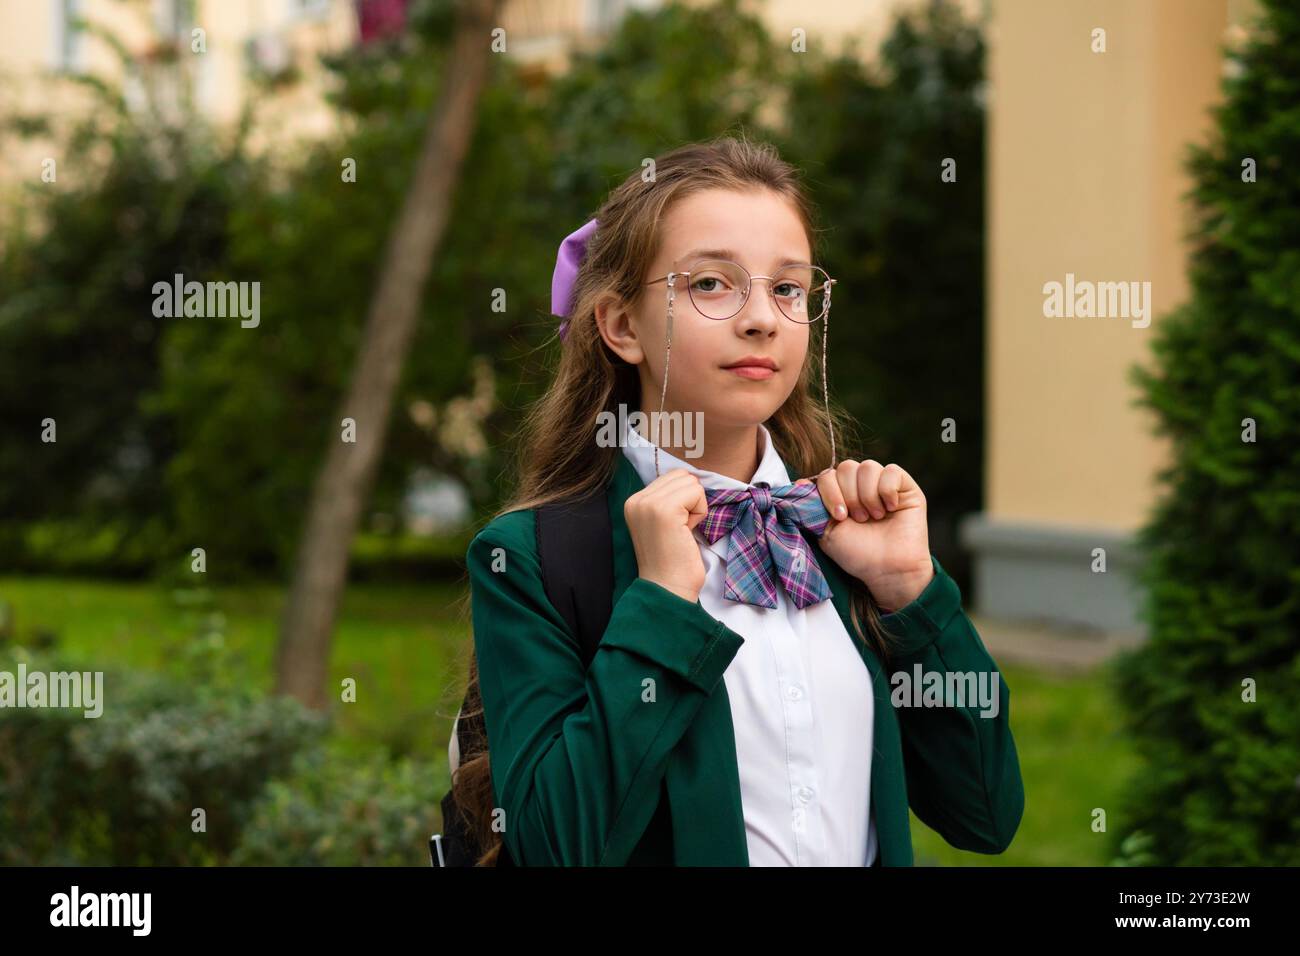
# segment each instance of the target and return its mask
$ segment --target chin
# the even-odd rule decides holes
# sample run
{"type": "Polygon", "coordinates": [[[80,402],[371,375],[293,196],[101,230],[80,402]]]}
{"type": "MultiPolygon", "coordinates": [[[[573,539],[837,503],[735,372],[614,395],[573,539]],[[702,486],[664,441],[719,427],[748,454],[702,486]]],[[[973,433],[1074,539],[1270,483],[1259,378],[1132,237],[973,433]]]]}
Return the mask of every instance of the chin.
{"type": "Polygon", "coordinates": [[[730,404],[726,407],[704,412],[706,424],[712,423],[724,428],[751,427],[767,422],[780,406],[767,402],[748,402],[730,404]]]}

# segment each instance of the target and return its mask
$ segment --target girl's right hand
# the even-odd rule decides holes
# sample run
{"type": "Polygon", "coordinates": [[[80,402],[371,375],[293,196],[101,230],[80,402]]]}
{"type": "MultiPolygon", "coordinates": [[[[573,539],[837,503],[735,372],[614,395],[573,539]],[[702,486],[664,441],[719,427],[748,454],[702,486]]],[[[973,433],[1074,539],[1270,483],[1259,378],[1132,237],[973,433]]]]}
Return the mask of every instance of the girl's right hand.
{"type": "Polygon", "coordinates": [[[693,530],[707,515],[707,502],[704,489],[697,476],[680,467],[664,473],[625,501],[624,513],[634,547],[640,577],[651,581],[692,602],[696,601],[705,581],[705,567],[693,530]]]}

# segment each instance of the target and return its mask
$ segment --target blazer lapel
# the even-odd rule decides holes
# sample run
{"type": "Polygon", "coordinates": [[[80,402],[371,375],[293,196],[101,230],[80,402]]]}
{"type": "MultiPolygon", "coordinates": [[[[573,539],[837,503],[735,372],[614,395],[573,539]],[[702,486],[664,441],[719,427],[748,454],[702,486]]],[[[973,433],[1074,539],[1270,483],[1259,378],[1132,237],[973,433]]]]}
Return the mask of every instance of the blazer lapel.
{"type": "MultiPolygon", "coordinates": [[[[749,865],[731,710],[724,679],[719,681],[713,693],[705,700],[685,736],[672,753],[665,774],[665,785],[671,813],[675,864],[679,866],[711,866],[732,867],[749,865]]],[[[608,495],[613,539],[615,604],[638,575],[635,553],[623,511],[627,498],[646,487],[627,457],[620,452],[608,495]]],[[[664,640],[672,640],[673,634],[664,634],[664,640]]]]}

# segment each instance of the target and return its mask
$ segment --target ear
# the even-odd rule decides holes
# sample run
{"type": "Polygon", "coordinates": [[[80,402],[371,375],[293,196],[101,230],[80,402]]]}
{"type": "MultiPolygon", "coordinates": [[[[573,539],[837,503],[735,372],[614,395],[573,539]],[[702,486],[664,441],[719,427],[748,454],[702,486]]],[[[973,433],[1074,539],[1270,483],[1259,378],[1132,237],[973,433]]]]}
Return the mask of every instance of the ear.
{"type": "Polygon", "coordinates": [[[632,365],[638,365],[645,359],[645,352],[638,334],[633,315],[623,301],[611,295],[598,300],[594,310],[595,318],[599,334],[609,348],[622,359],[632,365]]]}

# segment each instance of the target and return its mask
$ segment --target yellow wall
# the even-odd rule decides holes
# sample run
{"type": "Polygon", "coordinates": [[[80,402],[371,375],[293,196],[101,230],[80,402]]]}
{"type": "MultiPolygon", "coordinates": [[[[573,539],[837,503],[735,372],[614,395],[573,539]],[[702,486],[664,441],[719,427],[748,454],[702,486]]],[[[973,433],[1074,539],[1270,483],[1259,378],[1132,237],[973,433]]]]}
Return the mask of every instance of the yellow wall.
{"type": "Polygon", "coordinates": [[[1191,184],[1181,167],[1185,144],[1206,139],[1222,67],[1219,47],[1231,20],[1244,17],[1251,5],[1219,0],[994,0],[990,43],[988,243],[988,517],[995,519],[1126,530],[1139,526],[1155,496],[1154,476],[1167,451],[1150,433],[1151,418],[1130,406],[1136,392],[1126,378],[1126,367],[1145,358],[1160,316],[1186,298],[1186,210],[1181,197],[1191,184]],[[1092,281],[1150,281],[1154,318],[1145,330],[1122,318],[1044,318],[1044,282],[1064,282],[1067,273],[1092,281]],[[1097,26],[1106,29],[1107,53],[1091,52],[1091,31],[1097,26]]]}

